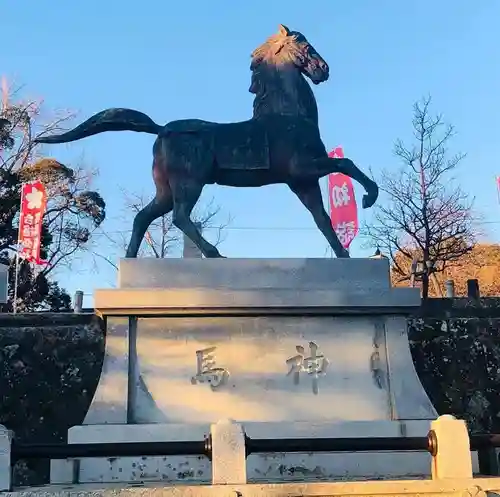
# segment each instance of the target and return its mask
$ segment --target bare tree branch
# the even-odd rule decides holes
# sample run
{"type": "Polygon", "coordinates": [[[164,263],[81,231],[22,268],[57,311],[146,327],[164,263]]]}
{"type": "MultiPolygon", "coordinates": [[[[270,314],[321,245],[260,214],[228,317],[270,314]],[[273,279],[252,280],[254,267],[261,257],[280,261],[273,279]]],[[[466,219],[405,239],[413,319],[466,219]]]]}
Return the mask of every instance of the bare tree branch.
{"type": "Polygon", "coordinates": [[[393,152],[400,162],[400,168],[396,171],[383,171],[379,180],[380,188],[387,198],[387,203],[375,206],[374,222],[364,228],[370,240],[369,245],[379,247],[388,254],[392,261],[393,272],[401,282],[409,279],[411,262],[416,257],[425,269],[422,278],[422,296],[427,299],[429,288],[429,277],[431,273],[444,271],[449,264],[460,259],[473,248],[478,234],[472,210],[472,201],[454,182],[451,174],[465,156],[461,154],[449,155],[448,142],[455,134],[453,126],[445,124],[441,115],[432,116],[430,112],[431,97],[414,104],[412,121],[414,141],[411,145],[404,144],[402,140],[397,140],[393,152]]]}

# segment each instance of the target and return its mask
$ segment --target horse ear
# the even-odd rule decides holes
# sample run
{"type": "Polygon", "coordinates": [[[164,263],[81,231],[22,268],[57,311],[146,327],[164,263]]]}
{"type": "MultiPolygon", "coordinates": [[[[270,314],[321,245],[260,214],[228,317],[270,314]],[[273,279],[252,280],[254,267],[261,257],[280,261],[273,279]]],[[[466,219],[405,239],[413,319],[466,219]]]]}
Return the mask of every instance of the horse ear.
{"type": "Polygon", "coordinates": [[[288,36],[290,32],[290,31],[285,25],[281,24],[279,26],[279,34],[283,36],[288,36]]]}

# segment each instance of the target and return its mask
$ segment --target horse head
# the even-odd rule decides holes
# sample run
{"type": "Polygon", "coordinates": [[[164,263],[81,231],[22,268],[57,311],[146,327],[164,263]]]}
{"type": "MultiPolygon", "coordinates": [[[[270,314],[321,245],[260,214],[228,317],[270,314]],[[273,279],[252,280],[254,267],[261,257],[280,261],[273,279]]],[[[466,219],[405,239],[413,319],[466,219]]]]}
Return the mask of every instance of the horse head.
{"type": "Polygon", "coordinates": [[[278,68],[287,67],[290,69],[295,68],[310,79],[316,85],[329,79],[329,66],[303,34],[297,31],[291,31],[285,25],[280,25],[277,34],[273,35],[263,44],[252,53],[252,70],[262,64],[278,68]]]}

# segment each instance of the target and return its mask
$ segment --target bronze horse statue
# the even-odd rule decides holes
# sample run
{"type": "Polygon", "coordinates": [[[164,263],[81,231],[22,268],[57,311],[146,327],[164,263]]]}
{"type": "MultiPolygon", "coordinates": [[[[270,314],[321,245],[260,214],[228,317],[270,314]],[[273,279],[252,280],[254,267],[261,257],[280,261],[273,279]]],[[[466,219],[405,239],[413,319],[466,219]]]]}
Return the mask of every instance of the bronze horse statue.
{"type": "Polygon", "coordinates": [[[252,77],[249,91],[254,94],[253,117],[247,121],[232,123],[218,123],[192,119],[174,121],[162,126],[155,123],[147,115],[131,109],[113,108],[102,111],[68,132],[38,139],[38,143],[65,143],[107,131],[128,131],[143,132],[157,135],[153,148],[152,176],[156,187],[156,197],[136,215],[126,257],[136,257],[143,238],[150,224],[159,217],[173,211],[173,223],[198,246],[205,257],[222,257],[217,249],[205,239],[189,217],[206,184],[215,184],[239,187],[256,187],[273,184],[287,184],[312,215],[315,222],[338,257],[350,257],[336,235],[324,206],[319,183],[320,178],[334,172],[344,173],[359,182],[366,190],[362,204],[364,208],[372,207],[378,196],[378,186],[346,158],[329,158],[319,133],[317,104],[311,88],[304,75],[317,85],[329,78],[329,66],[302,34],[280,24],[279,31],[253,52],[251,65],[252,77]]]}

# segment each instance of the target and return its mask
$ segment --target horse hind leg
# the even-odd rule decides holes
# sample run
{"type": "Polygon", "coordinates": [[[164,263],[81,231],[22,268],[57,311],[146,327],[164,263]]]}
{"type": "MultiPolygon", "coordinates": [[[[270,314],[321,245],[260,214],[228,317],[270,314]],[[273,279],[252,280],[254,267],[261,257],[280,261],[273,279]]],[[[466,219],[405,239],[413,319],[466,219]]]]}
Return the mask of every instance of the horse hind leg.
{"type": "Polygon", "coordinates": [[[338,258],[349,258],[349,253],[341,244],[332,226],[330,218],[324,208],[320,187],[317,180],[313,181],[298,183],[289,185],[290,189],[296,194],[299,199],[312,215],[317,226],[323,234],[338,258]]]}
{"type": "Polygon", "coordinates": [[[162,188],[162,191],[158,190],[155,198],[139,212],[136,215],[133,222],[133,228],[129,244],[126,251],[126,258],[136,258],[142,241],[147,230],[153,221],[162,216],[169,213],[173,207],[173,203],[172,194],[169,188],[162,188]]]}
{"type": "Polygon", "coordinates": [[[201,234],[197,227],[193,222],[190,217],[192,211],[201,194],[204,185],[194,181],[183,178],[182,183],[177,186],[175,182],[171,182],[171,186],[173,194],[173,224],[187,236],[199,249],[206,258],[217,258],[222,257],[217,248],[206,240],[201,234]]]}

